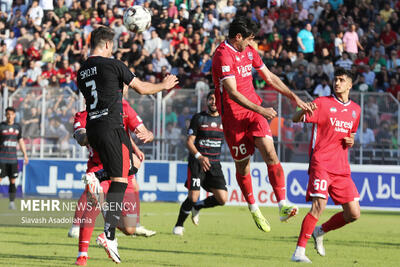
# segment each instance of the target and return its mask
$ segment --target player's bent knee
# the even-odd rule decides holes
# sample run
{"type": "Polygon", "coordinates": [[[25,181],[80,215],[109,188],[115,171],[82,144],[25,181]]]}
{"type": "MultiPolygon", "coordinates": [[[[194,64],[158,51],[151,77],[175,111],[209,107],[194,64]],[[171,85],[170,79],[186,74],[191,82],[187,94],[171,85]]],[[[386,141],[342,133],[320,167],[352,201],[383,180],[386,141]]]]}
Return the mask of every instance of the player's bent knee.
{"type": "Polygon", "coordinates": [[[353,222],[360,218],[360,211],[358,210],[356,211],[352,211],[350,214],[349,218],[349,222],[353,222]]]}

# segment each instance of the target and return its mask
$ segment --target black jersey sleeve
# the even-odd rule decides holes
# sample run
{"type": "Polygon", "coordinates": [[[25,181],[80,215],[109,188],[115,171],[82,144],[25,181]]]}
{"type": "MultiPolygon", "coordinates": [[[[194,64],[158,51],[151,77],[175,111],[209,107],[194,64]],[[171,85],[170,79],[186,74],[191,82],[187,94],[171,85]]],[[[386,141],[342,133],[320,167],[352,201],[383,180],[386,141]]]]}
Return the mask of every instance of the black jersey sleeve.
{"type": "Polygon", "coordinates": [[[190,125],[187,133],[188,135],[192,135],[197,136],[197,131],[201,123],[200,120],[201,117],[200,114],[195,114],[192,118],[190,122],[190,125]]]}
{"type": "Polygon", "coordinates": [[[136,75],[130,71],[128,67],[122,62],[118,60],[116,61],[118,62],[117,66],[120,76],[122,79],[123,83],[126,83],[124,84],[129,85],[133,79],[134,77],[135,79],[136,75]]]}

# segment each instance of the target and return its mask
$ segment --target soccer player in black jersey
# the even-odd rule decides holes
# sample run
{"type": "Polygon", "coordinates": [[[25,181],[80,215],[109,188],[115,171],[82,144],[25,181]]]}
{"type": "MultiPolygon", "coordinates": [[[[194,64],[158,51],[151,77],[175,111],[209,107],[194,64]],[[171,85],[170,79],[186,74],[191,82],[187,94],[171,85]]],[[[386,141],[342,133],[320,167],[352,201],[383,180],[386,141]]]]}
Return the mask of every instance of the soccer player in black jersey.
{"type": "Polygon", "coordinates": [[[6,110],[6,120],[0,124],[0,182],[4,177],[8,176],[9,180],[9,201],[10,199],[9,209],[16,209],[14,201],[16,194],[16,189],[15,182],[18,175],[17,147],[18,143],[24,156],[24,163],[27,164],[28,162],[28,158],[26,152],[25,144],[23,140],[22,135],[21,126],[17,123],[15,123],[15,109],[9,106],[6,110]]]}
{"type": "Polygon", "coordinates": [[[122,202],[127,185],[128,174],[135,172],[131,157],[133,150],[128,136],[123,127],[122,110],[122,92],[124,84],[128,85],[140,94],[154,94],[165,89],[172,89],[178,82],[176,76],[168,75],[161,83],[155,84],[142,81],[135,76],[121,61],[112,58],[114,31],[107,27],[102,26],[91,32],[91,55],[82,65],[77,74],[78,87],[86,99],[87,120],[86,131],[89,143],[99,154],[102,163],[112,182],[108,192],[106,202],[109,210],[105,210],[105,218],[104,233],[100,234],[96,241],[103,248],[116,264],[120,262],[115,235],[115,228],[120,217],[122,209],[122,202]]]}
{"type": "Polygon", "coordinates": [[[221,119],[217,110],[215,103],[215,96],[213,91],[207,95],[208,112],[203,112],[196,114],[192,117],[188,131],[187,146],[189,150],[188,171],[188,176],[185,185],[189,191],[188,196],[181,206],[177,222],[173,230],[173,234],[178,235],[183,235],[183,224],[191,211],[192,213],[192,220],[195,225],[199,225],[199,211],[203,208],[209,208],[220,205],[224,205],[227,199],[227,190],[225,181],[220,162],[220,155],[224,137],[221,119]],[[200,194],[200,186],[209,192],[214,194],[201,201],[197,201],[200,194]]]}

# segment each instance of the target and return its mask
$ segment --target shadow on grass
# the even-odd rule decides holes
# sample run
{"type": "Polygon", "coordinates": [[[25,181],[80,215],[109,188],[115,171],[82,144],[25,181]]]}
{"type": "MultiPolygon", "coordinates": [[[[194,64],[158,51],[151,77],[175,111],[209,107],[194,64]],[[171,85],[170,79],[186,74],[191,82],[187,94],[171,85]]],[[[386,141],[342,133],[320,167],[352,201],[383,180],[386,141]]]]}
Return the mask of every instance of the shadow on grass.
{"type": "Polygon", "coordinates": [[[121,250],[138,251],[144,252],[163,253],[184,254],[190,255],[203,256],[212,256],[230,258],[238,258],[243,259],[243,257],[247,257],[252,259],[263,260],[272,260],[270,259],[282,260],[282,258],[280,257],[263,256],[257,255],[252,255],[234,254],[224,253],[212,252],[190,251],[175,250],[163,249],[140,248],[130,248],[121,246],[117,249],[121,250]]]}

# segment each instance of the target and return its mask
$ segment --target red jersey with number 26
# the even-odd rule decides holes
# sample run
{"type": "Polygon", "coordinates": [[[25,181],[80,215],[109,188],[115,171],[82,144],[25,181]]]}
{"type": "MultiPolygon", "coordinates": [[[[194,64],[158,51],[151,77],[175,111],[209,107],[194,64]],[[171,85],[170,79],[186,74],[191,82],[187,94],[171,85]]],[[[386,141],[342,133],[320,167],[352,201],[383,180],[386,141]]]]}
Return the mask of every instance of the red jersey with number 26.
{"type": "MultiPolygon", "coordinates": [[[[123,106],[123,123],[126,131],[129,135],[129,131],[133,131],[142,124],[142,120],[135,111],[124,98],[122,102],[123,106]]],[[[87,172],[95,172],[99,170],[104,169],[97,151],[93,150],[88,144],[89,158],[87,164],[87,172]]],[[[74,117],[74,132],[79,129],[87,127],[86,126],[87,111],[82,111],[76,113],[74,117]]]]}
{"type": "Polygon", "coordinates": [[[305,122],[313,123],[312,136],[310,146],[310,168],[321,168],[330,173],[334,174],[343,175],[350,174],[350,166],[348,160],[348,147],[344,145],[344,137],[349,137],[351,133],[356,133],[359,123],[361,110],[359,105],[350,100],[346,103],[341,102],[335,95],[326,97],[318,97],[312,102],[316,103],[317,107],[312,116],[306,115],[305,122]]]}
{"type": "Polygon", "coordinates": [[[244,51],[241,52],[236,49],[226,41],[219,45],[214,54],[212,61],[212,72],[215,89],[216,103],[218,110],[222,117],[248,112],[249,110],[243,107],[230,99],[222,83],[224,79],[235,77],[238,91],[255,104],[260,105],[262,101],[260,97],[256,93],[253,85],[252,68],[259,69],[265,66],[257,51],[252,46],[247,46],[244,51]]]}

